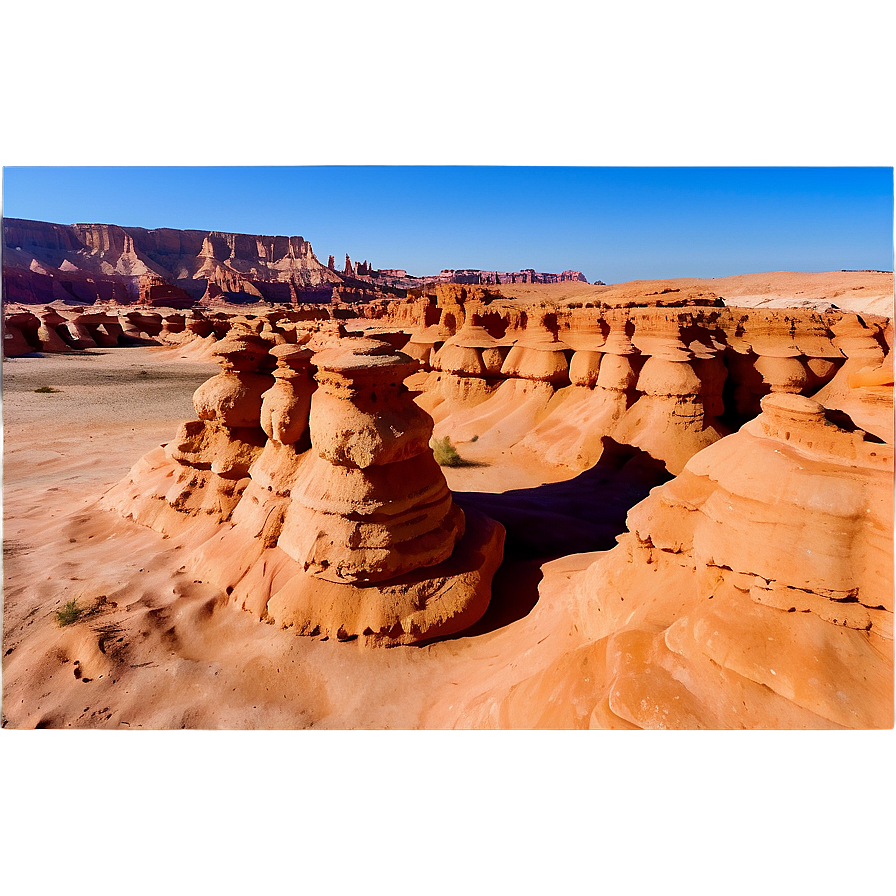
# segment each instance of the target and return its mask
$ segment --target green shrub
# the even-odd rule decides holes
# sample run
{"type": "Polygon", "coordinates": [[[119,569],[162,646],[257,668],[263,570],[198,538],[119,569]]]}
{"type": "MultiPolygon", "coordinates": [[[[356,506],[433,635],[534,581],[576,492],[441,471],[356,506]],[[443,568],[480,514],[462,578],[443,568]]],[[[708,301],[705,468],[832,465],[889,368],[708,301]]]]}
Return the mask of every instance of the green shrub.
{"type": "Polygon", "coordinates": [[[36,393],[56,393],[62,391],[57,389],[50,386],[42,386],[33,390],[36,393]]]}
{"type": "Polygon", "coordinates": [[[56,619],[57,623],[61,628],[77,621],[83,613],[83,609],[78,606],[77,598],[73,598],[63,605],[61,609],[56,611],[56,619]]]}
{"type": "Polygon", "coordinates": [[[464,462],[453,445],[451,441],[450,437],[446,436],[440,439],[433,439],[430,443],[437,463],[441,466],[455,467],[462,466],[464,462]]]}

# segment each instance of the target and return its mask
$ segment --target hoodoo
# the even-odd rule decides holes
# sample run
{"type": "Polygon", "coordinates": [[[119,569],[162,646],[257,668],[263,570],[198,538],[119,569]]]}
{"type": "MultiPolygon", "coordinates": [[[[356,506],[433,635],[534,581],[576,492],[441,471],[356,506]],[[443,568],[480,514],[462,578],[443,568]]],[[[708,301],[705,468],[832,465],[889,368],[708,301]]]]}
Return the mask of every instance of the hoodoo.
{"type": "Polygon", "coordinates": [[[169,534],[196,532],[191,561],[246,609],[297,633],[387,645],[412,643],[458,632],[479,620],[489,603],[491,579],[503,556],[503,527],[472,509],[465,514],[455,503],[429,445],[434,421],[416,405],[403,380],[418,368],[418,362],[381,341],[355,337],[317,354],[302,346],[282,343],[273,348],[258,336],[241,333],[223,340],[216,349],[226,369],[198,389],[193,401],[200,419],[183,425],[175,443],[144,458],[106,498],[106,506],[169,534]]]}

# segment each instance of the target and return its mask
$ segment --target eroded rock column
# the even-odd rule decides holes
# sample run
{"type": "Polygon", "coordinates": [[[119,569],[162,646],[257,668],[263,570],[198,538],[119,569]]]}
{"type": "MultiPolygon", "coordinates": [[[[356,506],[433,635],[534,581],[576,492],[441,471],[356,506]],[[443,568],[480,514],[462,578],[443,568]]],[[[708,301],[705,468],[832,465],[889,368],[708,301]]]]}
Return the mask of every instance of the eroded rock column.
{"type": "Polygon", "coordinates": [[[175,438],[167,447],[167,455],[179,465],[174,484],[164,497],[175,509],[187,512],[203,511],[223,521],[232,512],[247,481],[250,466],[260,453],[266,441],[266,435],[259,424],[263,394],[274,382],[269,370],[272,360],[268,354],[269,344],[249,333],[221,340],[212,352],[222,365],[222,372],[204,383],[194,394],[193,401],[199,419],[182,424],[175,438]]]}
{"type": "Polygon", "coordinates": [[[318,387],[311,400],[310,419],[311,447],[294,481],[277,547],[298,563],[303,571],[269,600],[267,617],[304,634],[325,634],[344,639],[358,636],[382,643],[407,643],[465,628],[482,615],[489,600],[491,577],[502,556],[503,530],[495,523],[471,511],[470,518],[456,505],[429,446],[433,420],[417,406],[402,381],[418,366],[416,361],[376,340],[352,339],[346,346],[322,352],[314,357],[318,387]]]}

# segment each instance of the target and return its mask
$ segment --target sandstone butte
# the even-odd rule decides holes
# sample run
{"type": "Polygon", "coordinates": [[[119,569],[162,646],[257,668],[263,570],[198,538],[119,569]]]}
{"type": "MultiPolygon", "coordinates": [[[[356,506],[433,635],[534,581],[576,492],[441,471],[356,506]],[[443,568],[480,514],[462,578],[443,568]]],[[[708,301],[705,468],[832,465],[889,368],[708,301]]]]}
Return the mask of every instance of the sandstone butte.
{"type": "Polygon", "coordinates": [[[337,271],[332,255],[325,266],[317,258],[310,243],[300,236],[276,236],[163,228],[151,229],[104,224],[62,224],[4,217],[3,222],[3,301],[26,305],[107,303],[187,309],[197,303],[209,308],[229,304],[328,302],[332,300],[359,303],[384,295],[396,297],[412,288],[456,278],[455,282],[503,281],[539,282],[585,281],[581,272],[537,273],[531,269],[515,273],[475,271],[444,271],[432,277],[413,276],[402,270],[377,270],[367,262],[353,263],[347,254],[344,270],[337,271]]]}
{"type": "MultiPolygon", "coordinates": [[[[147,527],[177,542],[181,567],[217,588],[230,608],[278,638],[392,647],[395,665],[428,681],[426,700],[408,684],[408,727],[617,728],[887,728],[893,726],[893,503],[894,475],[892,274],[886,315],[844,310],[803,274],[815,307],[737,307],[717,292],[718,281],[667,281],[602,287],[578,283],[481,287],[444,284],[401,301],[382,298],[342,314],[295,308],[210,314],[120,309],[28,312],[12,308],[7,329],[49,352],[60,350],[53,333],[71,349],[110,340],[155,342],[222,366],[193,396],[196,417],[136,463],[94,509],[116,537],[147,527]],[[524,568],[538,570],[537,596],[525,607],[514,606],[514,585],[524,568]],[[467,465],[440,469],[430,445],[448,435],[467,465]]],[[[13,623],[5,636],[18,651],[4,663],[5,678],[28,694],[27,677],[16,661],[29,634],[13,623]]],[[[794,276],[751,275],[765,282],[752,296],[794,293],[794,276]]],[[[876,275],[828,278],[848,290],[880,289],[876,275]]],[[[8,704],[6,715],[18,727],[37,723],[41,712],[8,704]]],[[[333,725],[378,727],[378,716],[359,712],[333,725]]],[[[224,724],[206,707],[204,725],[224,724]]]]}

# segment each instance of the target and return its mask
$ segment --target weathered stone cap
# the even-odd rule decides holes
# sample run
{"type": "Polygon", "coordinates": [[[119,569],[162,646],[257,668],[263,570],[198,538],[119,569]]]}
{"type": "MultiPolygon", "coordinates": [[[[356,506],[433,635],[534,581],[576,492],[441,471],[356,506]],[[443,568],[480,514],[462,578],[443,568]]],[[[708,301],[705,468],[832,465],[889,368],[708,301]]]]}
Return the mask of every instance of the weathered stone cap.
{"type": "Polygon", "coordinates": [[[216,357],[223,357],[227,358],[242,355],[260,359],[269,352],[270,345],[267,341],[251,333],[240,333],[236,335],[229,335],[217,343],[212,350],[212,355],[216,357]]]}
{"type": "Polygon", "coordinates": [[[802,350],[795,340],[788,327],[772,321],[767,328],[766,332],[745,333],[745,338],[749,341],[754,353],[760,356],[778,358],[800,357],[802,350]]]}
{"type": "Polygon", "coordinates": [[[772,393],[763,397],[760,402],[762,412],[777,422],[797,421],[804,422],[822,422],[825,418],[824,408],[819,402],[801,395],[789,393],[772,393]]]}
{"type": "Polygon", "coordinates": [[[409,344],[434,344],[438,342],[445,342],[453,336],[453,332],[442,324],[434,324],[411,334],[409,344]]]}
{"type": "Polygon", "coordinates": [[[270,350],[270,354],[277,358],[278,361],[290,367],[309,361],[315,354],[312,350],[295,344],[284,343],[275,346],[270,350]]]}
{"type": "Polygon", "coordinates": [[[420,363],[408,355],[393,349],[388,343],[363,337],[348,341],[342,345],[319,352],[315,358],[315,364],[319,369],[340,372],[361,371],[365,369],[375,369],[397,367],[405,367],[416,368],[420,363]]]}
{"type": "Polygon", "coordinates": [[[510,340],[499,340],[492,336],[483,326],[475,324],[466,325],[445,343],[464,348],[494,348],[502,346],[508,346],[514,343],[510,340]]]}

